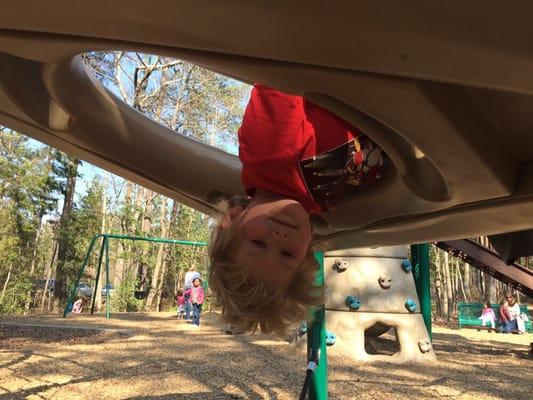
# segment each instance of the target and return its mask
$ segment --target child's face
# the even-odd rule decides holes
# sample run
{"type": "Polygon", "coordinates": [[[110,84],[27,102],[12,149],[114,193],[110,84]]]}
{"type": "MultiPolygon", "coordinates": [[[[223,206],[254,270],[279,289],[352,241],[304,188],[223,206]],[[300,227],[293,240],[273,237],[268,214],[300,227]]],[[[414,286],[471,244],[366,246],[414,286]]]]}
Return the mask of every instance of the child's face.
{"type": "Polygon", "coordinates": [[[199,279],[195,279],[193,280],[193,284],[195,287],[199,287],[200,285],[200,281],[199,279]]]}
{"type": "Polygon", "coordinates": [[[272,195],[261,197],[256,197],[246,209],[232,209],[231,224],[236,236],[236,244],[231,250],[234,262],[248,267],[253,277],[257,280],[276,287],[282,287],[288,285],[302,262],[306,256],[312,237],[312,230],[308,214],[301,204],[293,200],[272,195]]]}

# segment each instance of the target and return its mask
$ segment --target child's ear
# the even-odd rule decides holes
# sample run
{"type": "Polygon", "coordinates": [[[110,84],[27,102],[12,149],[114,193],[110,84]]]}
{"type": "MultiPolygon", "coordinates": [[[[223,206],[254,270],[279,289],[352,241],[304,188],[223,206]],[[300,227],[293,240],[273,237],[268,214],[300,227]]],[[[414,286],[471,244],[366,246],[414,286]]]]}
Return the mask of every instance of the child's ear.
{"type": "Polygon", "coordinates": [[[228,212],[223,218],[220,226],[224,229],[228,228],[235,219],[244,211],[243,207],[239,205],[234,205],[236,206],[231,207],[228,212]]]}

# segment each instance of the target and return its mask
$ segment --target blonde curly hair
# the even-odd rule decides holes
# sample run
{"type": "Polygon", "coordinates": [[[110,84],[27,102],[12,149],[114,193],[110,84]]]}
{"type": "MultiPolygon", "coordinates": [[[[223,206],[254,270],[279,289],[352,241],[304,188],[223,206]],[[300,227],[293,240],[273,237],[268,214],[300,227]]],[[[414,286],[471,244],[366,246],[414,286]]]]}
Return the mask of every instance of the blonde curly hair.
{"type": "MultiPolygon", "coordinates": [[[[296,323],[309,318],[309,308],[323,304],[323,288],[315,285],[315,276],[318,266],[310,247],[297,272],[287,288],[283,290],[252,279],[247,268],[234,262],[230,249],[235,242],[235,231],[231,226],[223,228],[220,221],[212,230],[209,251],[210,262],[209,279],[209,286],[215,295],[217,303],[222,307],[222,320],[231,325],[233,329],[239,332],[255,332],[258,328],[265,333],[276,333],[280,335],[285,335],[289,327],[296,323]]],[[[234,197],[219,204],[219,208],[224,215],[228,214],[230,208],[236,205],[246,207],[250,201],[245,198],[241,197],[234,197]]]]}

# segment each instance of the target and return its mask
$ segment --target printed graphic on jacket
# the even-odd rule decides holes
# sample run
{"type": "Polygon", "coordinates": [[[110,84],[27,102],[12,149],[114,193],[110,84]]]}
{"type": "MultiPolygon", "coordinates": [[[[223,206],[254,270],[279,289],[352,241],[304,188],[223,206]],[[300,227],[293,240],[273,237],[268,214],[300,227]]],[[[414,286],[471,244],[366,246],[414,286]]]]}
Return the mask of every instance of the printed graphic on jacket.
{"type": "Polygon", "coordinates": [[[334,207],[350,187],[362,187],[374,183],[382,177],[388,159],[381,149],[375,145],[373,141],[362,135],[346,143],[333,149],[310,158],[301,160],[299,166],[303,179],[312,198],[325,209],[334,207]]]}

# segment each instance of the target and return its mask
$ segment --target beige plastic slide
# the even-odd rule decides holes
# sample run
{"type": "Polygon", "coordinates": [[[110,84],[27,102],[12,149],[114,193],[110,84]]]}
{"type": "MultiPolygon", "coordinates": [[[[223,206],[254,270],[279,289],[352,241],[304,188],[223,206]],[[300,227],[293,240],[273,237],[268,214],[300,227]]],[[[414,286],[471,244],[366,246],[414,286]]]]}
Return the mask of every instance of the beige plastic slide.
{"type": "Polygon", "coordinates": [[[240,193],[240,163],[236,157],[172,132],[135,111],[101,86],[86,70],[79,54],[96,50],[135,50],[183,59],[247,82],[257,81],[288,92],[306,96],[358,126],[388,152],[393,164],[384,180],[373,188],[349,195],[340,206],[315,220],[316,239],[326,248],[384,246],[533,229],[533,53],[531,49],[533,3],[517,0],[504,6],[499,1],[395,2],[357,1],[306,2],[222,1],[82,1],[62,0],[41,2],[22,0],[14,2],[0,1],[0,123],[199,209],[213,214],[212,200],[222,193],[240,193]]]}

